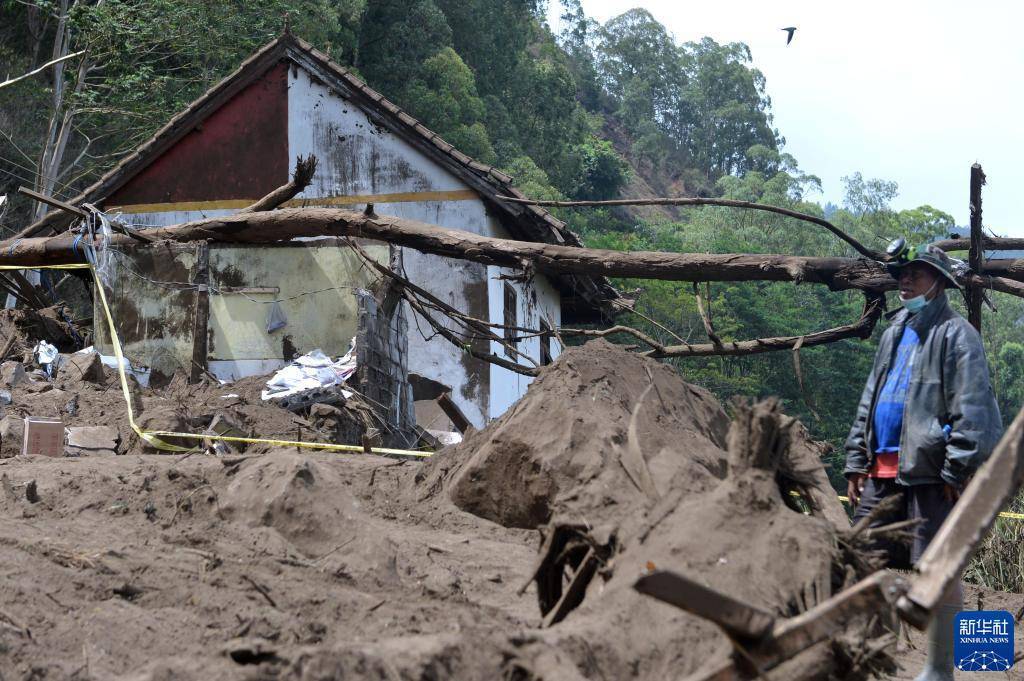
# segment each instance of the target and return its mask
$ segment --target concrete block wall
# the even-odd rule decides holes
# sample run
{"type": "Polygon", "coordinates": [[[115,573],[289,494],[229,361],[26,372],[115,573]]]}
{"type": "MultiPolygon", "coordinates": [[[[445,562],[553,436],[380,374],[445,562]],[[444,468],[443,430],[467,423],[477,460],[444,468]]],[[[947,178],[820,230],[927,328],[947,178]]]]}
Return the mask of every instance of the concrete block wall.
{"type": "Polygon", "coordinates": [[[395,446],[409,447],[415,442],[414,428],[415,424],[412,389],[408,376],[408,322],[401,304],[380,303],[370,291],[361,290],[356,293],[358,304],[358,327],[356,339],[358,389],[380,409],[395,433],[384,435],[395,446]]]}

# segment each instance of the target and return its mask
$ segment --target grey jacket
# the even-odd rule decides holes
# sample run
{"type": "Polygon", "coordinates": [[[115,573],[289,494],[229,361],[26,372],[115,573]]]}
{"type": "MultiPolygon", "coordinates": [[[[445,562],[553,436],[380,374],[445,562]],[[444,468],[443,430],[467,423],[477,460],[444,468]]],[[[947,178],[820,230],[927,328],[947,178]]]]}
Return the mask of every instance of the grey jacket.
{"type": "Polygon", "coordinates": [[[964,318],[950,307],[946,295],[942,292],[915,316],[902,309],[890,315],[892,325],[883,333],[872,368],[859,403],[855,421],[846,442],[846,463],[844,475],[869,472],[874,458],[872,424],[875,402],[884,383],[905,325],[909,324],[922,340],[914,360],[906,399],[900,445],[898,482],[907,485],[946,483],[960,486],[987,459],[1001,435],[1001,419],[992,388],[980,335],[964,318]],[[947,425],[951,427],[948,436],[942,428],[947,425]]]}

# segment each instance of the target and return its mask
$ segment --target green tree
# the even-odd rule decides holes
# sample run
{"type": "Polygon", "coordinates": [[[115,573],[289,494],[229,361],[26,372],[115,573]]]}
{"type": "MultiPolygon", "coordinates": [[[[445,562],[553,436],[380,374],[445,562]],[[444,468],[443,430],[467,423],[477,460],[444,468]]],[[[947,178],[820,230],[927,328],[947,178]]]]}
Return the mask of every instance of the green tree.
{"type": "Polygon", "coordinates": [[[424,63],[444,48],[452,47],[452,31],[444,14],[432,0],[418,0],[411,4],[403,0],[368,0],[362,16],[357,56],[355,65],[370,83],[391,99],[401,100],[397,93],[403,92],[408,84],[421,76],[424,63]]]}
{"type": "Polygon", "coordinates": [[[424,62],[418,77],[403,90],[403,98],[409,102],[413,114],[429,122],[433,129],[462,151],[487,163],[494,163],[496,157],[483,122],[485,110],[483,101],[478,97],[473,74],[453,49],[449,47],[441,50],[424,62]]]}

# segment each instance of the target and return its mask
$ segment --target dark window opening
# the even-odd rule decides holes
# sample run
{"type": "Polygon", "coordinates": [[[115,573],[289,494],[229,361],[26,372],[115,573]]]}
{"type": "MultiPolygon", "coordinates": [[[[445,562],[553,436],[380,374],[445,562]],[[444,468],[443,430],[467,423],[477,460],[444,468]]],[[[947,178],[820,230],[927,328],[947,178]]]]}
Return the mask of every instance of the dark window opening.
{"type": "Polygon", "coordinates": [[[504,350],[506,356],[514,359],[515,355],[511,348],[517,348],[515,327],[517,326],[517,293],[510,283],[504,281],[504,307],[503,314],[504,334],[504,339],[507,345],[504,350]]]}
{"type": "Polygon", "coordinates": [[[540,365],[546,365],[551,364],[552,360],[551,349],[551,328],[543,319],[540,320],[539,329],[541,333],[540,339],[540,365]]]}

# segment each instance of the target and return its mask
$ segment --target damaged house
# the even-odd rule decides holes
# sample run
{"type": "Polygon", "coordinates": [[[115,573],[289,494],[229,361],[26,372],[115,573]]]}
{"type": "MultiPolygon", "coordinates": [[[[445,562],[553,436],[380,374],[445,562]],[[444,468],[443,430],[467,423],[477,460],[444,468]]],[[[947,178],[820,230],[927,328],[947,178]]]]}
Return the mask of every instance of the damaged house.
{"type": "MultiPolygon", "coordinates": [[[[287,34],[263,47],[72,202],[90,202],[130,226],[161,226],[234,213],[288,181],[293,159],[314,155],[319,162],[311,184],[285,206],[349,207],[492,236],[553,244],[580,245],[578,238],[544,209],[503,201],[501,196],[519,196],[509,176],[467,157],[309,44],[287,34]]],[[[421,409],[433,408],[433,400],[446,391],[469,423],[478,427],[498,416],[524,393],[530,378],[473,357],[437,334],[407,306],[372,288],[378,277],[345,241],[326,237],[270,244],[189,243],[119,248],[111,266],[111,306],[126,355],[150,367],[155,377],[204,370],[224,381],[269,373],[317,347],[332,358],[346,353],[354,336],[362,380],[378,386],[376,398],[394,407],[396,421],[410,417],[413,399],[421,409]]],[[[496,324],[546,330],[612,315],[617,294],[604,278],[583,276],[512,278],[509,270],[362,240],[363,251],[391,266],[444,302],[473,317],[496,324]]],[[[521,339],[497,329],[516,349],[541,364],[551,361],[560,351],[556,338],[534,336],[521,339]]],[[[70,225],[68,216],[57,211],[42,219],[55,232],[70,225]]],[[[498,356],[507,356],[508,348],[488,339],[466,338],[498,356]]],[[[104,324],[97,317],[97,347],[109,353],[104,324]]],[[[445,417],[420,413],[418,421],[445,417]]]]}

